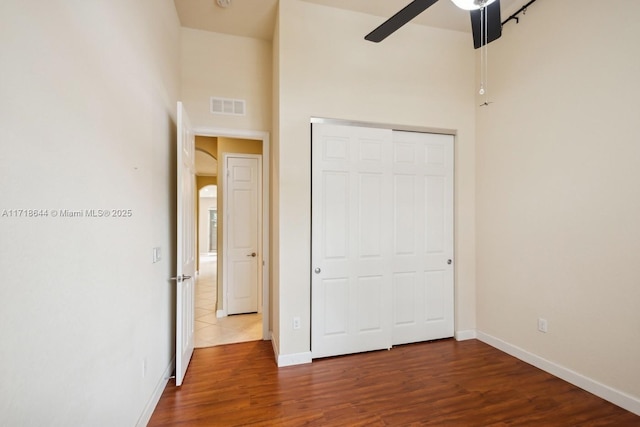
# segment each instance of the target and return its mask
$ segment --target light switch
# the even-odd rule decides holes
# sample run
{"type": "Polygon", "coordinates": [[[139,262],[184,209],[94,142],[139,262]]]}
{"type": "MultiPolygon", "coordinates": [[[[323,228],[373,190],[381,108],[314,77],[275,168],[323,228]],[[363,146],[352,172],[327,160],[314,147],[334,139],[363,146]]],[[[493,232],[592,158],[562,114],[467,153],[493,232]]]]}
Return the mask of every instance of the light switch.
{"type": "Polygon", "coordinates": [[[159,247],[154,247],[153,250],[153,263],[156,263],[160,261],[161,259],[161,248],[159,247]]]}

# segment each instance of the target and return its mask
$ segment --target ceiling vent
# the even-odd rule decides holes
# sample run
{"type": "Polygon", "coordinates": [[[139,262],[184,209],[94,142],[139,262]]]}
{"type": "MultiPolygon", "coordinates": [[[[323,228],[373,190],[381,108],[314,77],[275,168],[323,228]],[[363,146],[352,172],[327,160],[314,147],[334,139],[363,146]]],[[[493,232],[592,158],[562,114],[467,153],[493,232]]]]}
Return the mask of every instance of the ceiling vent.
{"type": "Polygon", "coordinates": [[[232,99],[215,97],[211,97],[210,101],[211,109],[211,114],[236,115],[245,115],[246,111],[246,100],[236,99],[232,99]]]}

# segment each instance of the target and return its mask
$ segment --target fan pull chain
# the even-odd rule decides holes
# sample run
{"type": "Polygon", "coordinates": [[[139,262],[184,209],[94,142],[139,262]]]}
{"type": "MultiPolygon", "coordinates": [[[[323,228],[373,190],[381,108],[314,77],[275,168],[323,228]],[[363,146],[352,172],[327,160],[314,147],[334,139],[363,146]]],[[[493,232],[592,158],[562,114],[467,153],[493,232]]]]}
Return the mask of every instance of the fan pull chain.
{"type": "MultiPolygon", "coordinates": [[[[485,22],[484,29],[485,33],[484,60],[484,80],[485,92],[488,92],[488,9],[489,8],[485,7],[485,22]]],[[[486,103],[486,97],[485,100],[486,103]]]]}
{"type": "Polygon", "coordinates": [[[481,38],[480,57],[481,62],[480,65],[480,82],[479,95],[482,97],[483,101],[480,106],[486,106],[491,103],[487,101],[488,85],[488,47],[487,49],[488,41],[488,27],[487,23],[488,19],[488,10],[486,6],[481,8],[480,13],[481,20],[480,27],[481,38]]]}
{"type": "Polygon", "coordinates": [[[487,15],[487,7],[482,7],[480,11],[481,17],[481,52],[480,50],[481,58],[480,71],[481,77],[479,93],[482,96],[486,94],[487,90],[487,44],[488,36],[487,15]]]}

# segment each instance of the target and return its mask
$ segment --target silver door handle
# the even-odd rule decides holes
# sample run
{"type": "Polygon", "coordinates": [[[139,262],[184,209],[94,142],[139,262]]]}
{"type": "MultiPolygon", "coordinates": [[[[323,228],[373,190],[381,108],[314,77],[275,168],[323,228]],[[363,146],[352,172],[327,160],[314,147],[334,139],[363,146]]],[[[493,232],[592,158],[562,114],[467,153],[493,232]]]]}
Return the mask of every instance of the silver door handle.
{"type": "Polygon", "coordinates": [[[317,274],[320,274],[321,273],[321,269],[319,268],[315,268],[314,272],[317,274]]]}
{"type": "Polygon", "coordinates": [[[186,280],[191,279],[191,276],[185,275],[183,273],[183,275],[175,277],[171,277],[170,280],[175,280],[179,283],[186,280]]]}
{"type": "Polygon", "coordinates": [[[247,257],[255,257],[258,255],[254,252],[250,253],[252,254],[247,255],[247,257]]]}

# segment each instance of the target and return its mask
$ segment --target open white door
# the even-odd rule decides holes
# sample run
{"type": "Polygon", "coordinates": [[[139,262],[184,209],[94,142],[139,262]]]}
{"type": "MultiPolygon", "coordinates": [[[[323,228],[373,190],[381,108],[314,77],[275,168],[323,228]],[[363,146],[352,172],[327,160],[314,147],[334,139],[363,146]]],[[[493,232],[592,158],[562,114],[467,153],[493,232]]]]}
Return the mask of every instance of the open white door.
{"type": "Polygon", "coordinates": [[[191,130],[189,122],[182,104],[178,101],[177,110],[177,243],[177,259],[176,280],[177,284],[176,331],[176,385],[181,386],[194,349],[194,294],[196,255],[195,198],[195,138],[191,130]]]}

